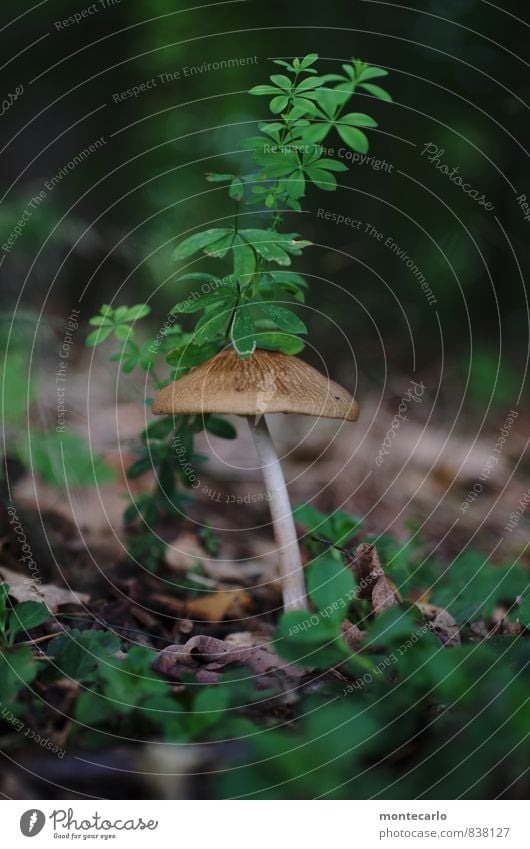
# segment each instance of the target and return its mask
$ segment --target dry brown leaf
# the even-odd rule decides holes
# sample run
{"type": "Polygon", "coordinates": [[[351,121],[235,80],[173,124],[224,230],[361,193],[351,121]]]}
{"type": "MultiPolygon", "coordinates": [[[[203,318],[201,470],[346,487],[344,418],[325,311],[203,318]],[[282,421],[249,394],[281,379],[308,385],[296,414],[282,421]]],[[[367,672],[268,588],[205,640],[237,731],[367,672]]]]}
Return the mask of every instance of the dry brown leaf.
{"type": "Polygon", "coordinates": [[[459,645],[461,641],[459,627],[455,619],[448,611],[433,604],[419,602],[417,605],[425,616],[431,623],[434,631],[442,643],[448,646],[455,645],[459,645]]]}
{"type": "Polygon", "coordinates": [[[237,663],[246,666],[256,675],[261,676],[272,673],[279,673],[292,678],[299,678],[304,674],[302,670],[296,669],[283,661],[266,646],[237,646],[207,635],[197,635],[188,640],[185,645],[172,645],[162,651],[155,662],[153,669],[171,678],[178,677],[183,671],[191,669],[200,669],[212,672],[217,672],[237,663]]]}
{"type": "Polygon", "coordinates": [[[396,595],[391,583],[387,577],[384,575],[378,579],[372,591],[372,603],[375,615],[378,615],[397,604],[396,595]]]}
{"type": "Polygon", "coordinates": [[[247,611],[251,603],[251,599],[247,592],[237,589],[231,590],[221,590],[217,592],[199,596],[193,599],[185,600],[164,594],[158,593],[151,595],[152,601],[159,602],[182,615],[185,619],[199,619],[210,622],[219,622],[228,616],[239,618],[247,611]]]}
{"type": "Polygon", "coordinates": [[[433,621],[433,627],[437,635],[443,644],[448,646],[453,645],[459,645],[461,641],[459,627],[456,621],[447,610],[441,609],[433,621]]]}
{"type": "Polygon", "coordinates": [[[19,602],[26,601],[36,601],[46,604],[51,613],[55,613],[60,606],[68,604],[84,605],[88,603],[90,598],[87,594],[77,592],[50,584],[43,584],[24,577],[20,574],[0,565],[0,579],[9,584],[9,594],[19,602]]]}

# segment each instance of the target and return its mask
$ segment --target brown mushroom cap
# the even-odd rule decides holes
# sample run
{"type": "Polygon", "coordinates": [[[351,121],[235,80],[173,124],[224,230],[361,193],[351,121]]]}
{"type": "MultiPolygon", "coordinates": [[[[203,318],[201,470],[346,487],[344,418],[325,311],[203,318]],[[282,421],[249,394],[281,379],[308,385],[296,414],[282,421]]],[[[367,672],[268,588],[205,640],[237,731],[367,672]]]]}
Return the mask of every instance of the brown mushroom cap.
{"type": "Polygon", "coordinates": [[[258,349],[247,359],[241,359],[231,347],[191,370],[188,374],[158,392],[154,397],[152,410],[154,414],[173,414],[214,413],[248,415],[260,415],[266,413],[291,413],[355,421],[358,416],[358,405],[348,391],[295,356],[258,349]]]}

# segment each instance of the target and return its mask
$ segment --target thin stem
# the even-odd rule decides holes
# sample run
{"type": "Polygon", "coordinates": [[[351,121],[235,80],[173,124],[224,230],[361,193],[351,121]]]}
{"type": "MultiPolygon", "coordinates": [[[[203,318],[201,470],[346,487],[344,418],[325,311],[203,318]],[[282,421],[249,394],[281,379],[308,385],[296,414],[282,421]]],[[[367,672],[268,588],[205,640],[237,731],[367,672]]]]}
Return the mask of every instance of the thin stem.
{"type": "Polygon", "coordinates": [[[268,495],[274,535],[278,548],[279,566],[285,610],[307,609],[303,569],[295,526],[292,514],[292,510],[281,465],[264,416],[256,422],[249,415],[248,422],[253,436],[261,466],[264,480],[268,495]]]}

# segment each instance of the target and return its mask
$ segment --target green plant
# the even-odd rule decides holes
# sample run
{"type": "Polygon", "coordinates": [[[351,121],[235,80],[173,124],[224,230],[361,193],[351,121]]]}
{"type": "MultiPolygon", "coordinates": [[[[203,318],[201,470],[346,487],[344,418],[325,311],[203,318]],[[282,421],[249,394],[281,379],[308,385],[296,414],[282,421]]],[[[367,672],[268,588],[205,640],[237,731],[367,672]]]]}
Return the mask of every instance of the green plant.
{"type": "MultiPolygon", "coordinates": [[[[344,75],[320,75],[316,69],[317,53],[290,62],[276,61],[285,72],[271,75],[270,83],[252,88],[249,94],[270,97],[271,118],[258,124],[259,134],[240,141],[245,161],[239,173],[208,173],[207,180],[227,187],[233,211],[231,225],[200,230],[182,240],[174,250],[172,259],[185,264],[176,282],[193,288],[187,298],[176,304],[154,340],[136,340],[138,322],[151,313],[147,303],[130,307],[105,305],[89,322],[94,328],[87,338],[88,346],[96,346],[113,336],[122,346],[113,357],[127,374],[138,367],[148,372],[157,390],[231,344],[243,359],[259,348],[297,355],[303,348],[307,327],[290,306],[304,303],[308,282],[289,268],[292,256],[297,257],[310,242],[282,228],[285,213],[298,214],[309,185],[329,192],[337,188],[336,174],[348,170],[346,165],[328,156],[322,142],[333,132],[352,150],[365,154],[369,143],[363,129],[376,127],[376,122],[364,112],[347,112],[348,104],[358,89],[387,101],[392,98],[371,80],[386,76],[386,71],[355,60],[343,66],[344,75]],[[217,275],[204,271],[186,271],[202,257],[218,260],[222,269],[217,275]],[[200,314],[192,332],[185,332],[176,317],[200,314]],[[172,369],[168,379],[158,377],[157,363],[161,355],[172,369]],[[252,219],[258,216],[260,227],[252,219]]],[[[156,480],[151,493],[142,492],[125,511],[125,521],[131,525],[139,520],[150,528],[162,515],[182,513],[187,497],[177,488],[178,481],[184,489],[192,486],[190,471],[202,461],[193,451],[194,435],[202,429],[229,439],[236,435],[231,425],[217,416],[166,416],[148,426],[141,435],[136,458],[127,473],[132,479],[154,469],[156,480]]]]}

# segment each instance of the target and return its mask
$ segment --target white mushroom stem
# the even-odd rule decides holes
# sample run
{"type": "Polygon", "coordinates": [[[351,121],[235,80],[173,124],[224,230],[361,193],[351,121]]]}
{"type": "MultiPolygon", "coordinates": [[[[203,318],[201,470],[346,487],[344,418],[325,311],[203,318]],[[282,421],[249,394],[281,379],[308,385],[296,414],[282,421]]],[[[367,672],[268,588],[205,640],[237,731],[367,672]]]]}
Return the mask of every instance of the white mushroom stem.
{"type": "Polygon", "coordinates": [[[269,500],[274,535],[278,547],[279,565],[285,610],[307,609],[307,605],[302,562],[288,493],[281,465],[264,416],[254,423],[253,418],[248,416],[248,421],[255,443],[269,500]]]}

